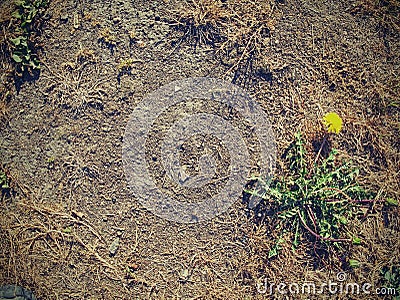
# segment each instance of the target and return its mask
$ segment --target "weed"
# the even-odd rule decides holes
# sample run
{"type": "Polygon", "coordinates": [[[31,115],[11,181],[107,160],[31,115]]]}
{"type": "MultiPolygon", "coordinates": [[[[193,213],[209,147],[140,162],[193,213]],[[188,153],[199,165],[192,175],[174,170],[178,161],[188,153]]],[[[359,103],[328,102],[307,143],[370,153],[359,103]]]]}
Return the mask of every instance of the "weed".
{"type": "Polygon", "coordinates": [[[100,33],[99,41],[104,44],[109,48],[112,49],[116,47],[117,43],[117,39],[115,35],[111,32],[109,28],[104,28],[100,30],[99,35],[100,33]]]}
{"type": "Polygon", "coordinates": [[[124,72],[129,72],[131,71],[134,64],[140,62],[142,62],[142,60],[135,59],[131,58],[128,59],[124,60],[123,60],[119,63],[117,68],[118,68],[119,73],[124,72]]]}
{"type": "Polygon", "coordinates": [[[10,191],[9,179],[4,171],[0,170],[0,184],[2,199],[5,195],[9,195],[10,191]]]}
{"type": "Polygon", "coordinates": [[[393,300],[400,300],[400,265],[394,266],[388,266],[384,267],[381,271],[381,275],[383,276],[384,280],[384,286],[388,292],[390,288],[393,292],[393,300]]]}
{"type": "Polygon", "coordinates": [[[179,30],[183,31],[184,35],[182,36],[181,41],[189,40],[193,39],[196,46],[200,44],[213,44],[220,38],[222,38],[223,33],[220,29],[222,29],[229,19],[230,15],[225,4],[218,0],[205,0],[195,1],[186,1],[180,4],[179,9],[172,14],[176,16],[173,25],[179,30]]]}
{"type": "MultiPolygon", "coordinates": [[[[294,233],[293,246],[297,248],[301,237],[311,237],[316,242],[338,246],[343,242],[352,242],[360,245],[361,241],[354,232],[350,232],[347,225],[360,211],[360,206],[376,201],[371,199],[373,195],[359,186],[355,180],[358,174],[358,169],[352,168],[349,163],[336,164],[337,151],[333,148],[327,158],[323,159],[322,163],[315,162],[311,169],[306,160],[307,155],[301,134],[295,134],[295,140],[289,148],[285,157],[288,167],[287,173],[283,178],[272,180],[266,180],[258,178],[261,188],[246,190],[247,193],[260,198],[265,211],[277,220],[278,230],[291,229],[294,233]]],[[[270,257],[276,255],[278,248],[272,248],[270,252],[270,257]]]]}
{"type": "Polygon", "coordinates": [[[122,75],[126,74],[131,75],[131,72],[135,63],[142,63],[143,61],[139,59],[128,58],[128,59],[123,60],[119,63],[117,69],[118,71],[117,80],[119,84],[122,76],[122,75]]]}
{"type": "Polygon", "coordinates": [[[81,64],[86,61],[91,62],[96,62],[97,60],[97,58],[95,54],[95,51],[91,49],[81,47],[78,51],[75,56],[76,58],[76,62],[81,64]]]}
{"type": "Polygon", "coordinates": [[[12,14],[13,18],[17,21],[18,25],[15,29],[14,36],[10,40],[12,47],[12,58],[16,65],[16,72],[19,77],[22,77],[24,72],[29,72],[32,70],[36,70],[40,69],[40,62],[34,50],[34,41],[33,34],[35,31],[34,25],[35,19],[41,8],[45,7],[47,4],[46,0],[17,0],[15,3],[17,9],[12,14]]]}

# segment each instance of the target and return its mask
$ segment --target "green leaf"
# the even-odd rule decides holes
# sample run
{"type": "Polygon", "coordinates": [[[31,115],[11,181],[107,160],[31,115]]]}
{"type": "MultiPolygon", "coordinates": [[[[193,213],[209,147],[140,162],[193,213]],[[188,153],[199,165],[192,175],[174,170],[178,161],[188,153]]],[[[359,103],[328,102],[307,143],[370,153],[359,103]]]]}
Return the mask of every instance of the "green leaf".
{"type": "Polygon", "coordinates": [[[283,241],[282,239],[278,239],[274,247],[270,249],[269,253],[268,254],[268,259],[278,255],[279,250],[283,249],[282,248],[280,245],[283,241]]]}
{"type": "Polygon", "coordinates": [[[65,228],[62,230],[62,232],[67,233],[71,233],[72,232],[72,228],[70,226],[65,228]]]}
{"type": "Polygon", "coordinates": [[[399,204],[399,202],[395,199],[391,198],[387,198],[386,200],[386,204],[390,206],[398,206],[399,204]]]}
{"type": "Polygon", "coordinates": [[[40,69],[40,63],[38,61],[34,60],[32,61],[30,61],[30,67],[31,65],[33,69],[40,69]]]}
{"type": "Polygon", "coordinates": [[[16,6],[20,7],[21,6],[25,5],[25,0],[15,0],[15,2],[14,2],[16,6]]]}
{"type": "Polygon", "coordinates": [[[391,280],[391,274],[389,270],[384,274],[384,278],[388,281],[390,282],[391,280]]]}
{"type": "Polygon", "coordinates": [[[358,260],[350,259],[349,258],[349,263],[350,267],[355,268],[361,267],[360,266],[360,262],[358,260]]]}
{"type": "Polygon", "coordinates": [[[22,16],[21,15],[18,10],[16,10],[10,15],[13,17],[17,19],[21,19],[22,16]]]}
{"type": "Polygon", "coordinates": [[[360,245],[361,243],[361,239],[357,237],[353,237],[352,242],[354,245],[360,245]]]}
{"type": "Polygon", "coordinates": [[[23,62],[22,61],[21,57],[15,54],[13,54],[12,57],[15,62],[19,63],[23,62]]]}
{"type": "Polygon", "coordinates": [[[268,254],[268,259],[273,258],[271,257],[277,256],[278,252],[276,248],[275,247],[271,249],[270,250],[268,254]]]}
{"type": "Polygon", "coordinates": [[[21,42],[21,38],[23,37],[19,36],[21,37],[18,37],[14,39],[10,39],[11,42],[16,46],[18,46],[21,42]]]}

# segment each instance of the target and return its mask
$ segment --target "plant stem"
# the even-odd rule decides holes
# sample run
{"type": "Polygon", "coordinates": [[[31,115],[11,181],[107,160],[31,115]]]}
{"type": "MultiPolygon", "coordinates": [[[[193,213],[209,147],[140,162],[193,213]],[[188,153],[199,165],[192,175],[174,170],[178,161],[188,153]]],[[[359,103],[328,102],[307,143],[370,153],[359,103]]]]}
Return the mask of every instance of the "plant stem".
{"type": "Polygon", "coordinates": [[[340,238],[342,239],[328,238],[324,237],[315,232],[311,229],[309,227],[301,216],[300,212],[298,212],[298,217],[299,215],[300,220],[305,228],[313,235],[317,238],[323,240],[333,242],[351,242],[351,239],[346,239],[340,238]]]}
{"type": "Polygon", "coordinates": [[[327,134],[325,134],[320,148],[317,154],[314,164],[316,164],[318,160],[324,146],[326,142],[327,138],[327,134]]]}

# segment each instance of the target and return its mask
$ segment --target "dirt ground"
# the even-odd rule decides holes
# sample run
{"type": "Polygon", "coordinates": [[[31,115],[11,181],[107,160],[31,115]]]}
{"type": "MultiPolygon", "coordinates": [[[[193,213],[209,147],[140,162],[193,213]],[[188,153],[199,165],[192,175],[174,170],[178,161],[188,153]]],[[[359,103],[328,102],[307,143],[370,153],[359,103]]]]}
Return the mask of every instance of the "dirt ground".
{"type": "MultiPolygon", "coordinates": [[[[3,46],[1,58],[2,114],[0,135],[1,167],[8,175],[13,192],[1,200],[0,225],[0,285],[18,284],[34,292],[38,299],[266,299],[270,297],[257,291],[257,284],[265,279],[276,284],[298,282],[327,282],[335,279],[338,272],[345,271],[350,282],[369,283],[377,287],[382,284],[380,271],[385,266],[400,265],[399,207],[390,208],[379,205],[370,208],[368,217],[354,224],[363,241],[360,246],[346,246],[344,252],[318,257],[311,254],[313,243],[305,241],[292,252],[289,233],[280,255],[268,260],[268,252],[278,234],[239,199],[223,214],[206,223],[182,224],[167,221],[154,215],[141,206],[134,194],[128,188],[121,157],[124,131],[133,108],[149,93],[175,80],[205,76],[224,79],[245,88],[262,107],[270,119],[277,144],[278,174],[281,163],[279,157],[291,142],[296,131],[302,130],[311,149],[312,141],[323,132],[322,115],[333,110],[343,117],[344,130],[331,141],[342,157],[350,160],[361,168],[359,182],[384,197],[399,199],[400,183],[400,78],[400,4],[395,0],[319,1],[283,0],[269,2],[268,30],[260,35],[254,56],[244,56],[247,39],[226,55],[217,51],[223,42],[207,43],[174,24],[189,1],[95,1],[51,0],[47,9],[38,39],[41,46],[38,52],[42,65],[38,79],[24,82],[18,90],[9,71],[13,68],[7,48],[3,46]],[[348,259],[358,259],[361,267],[349,268],[348,259]],[[130,58],[133,66],[127,71],[121,67],[130,58]],[[119,241],[115,255],[110,256],[110,247],[119,241]],[[6,89],[12,94],[5,97],[6,89]]],[[[5,0],[0,4],[3,44],[8,34],[12,2],[5,0]]],[[[339,295],[335,299],[391,299],[375,295],[339,295]]],[[[287,299],[321,299],[321,295],[299,295],[287,299]]],[[[257,19],[262,11],[255,10],[249,10],[257,19]]],[[[277,293],[276,299],[286,297],[277,293]]]]}

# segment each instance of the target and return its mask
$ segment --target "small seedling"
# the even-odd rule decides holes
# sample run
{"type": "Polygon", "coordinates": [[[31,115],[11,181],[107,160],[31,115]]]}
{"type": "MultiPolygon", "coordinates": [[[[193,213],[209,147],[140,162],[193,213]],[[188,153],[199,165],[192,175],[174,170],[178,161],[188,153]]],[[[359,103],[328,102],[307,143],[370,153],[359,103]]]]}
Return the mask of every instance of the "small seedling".
{"type": "Polygon", "coordinates": [[[129,59],[123,60],[119,63],[117,68],[118,68],[119,73],[124,73],[128,72],[129,73],[132,69],[134,64],[140,62],[142,62],[142,60],[130,58],[129,59]]]}
{"type": "Polygon", "coordinates": [[[122,75],[126,74],[130,75],[132,70],[135,63],[140,63],[144,61],[138,59],[128,58],[130,59],[123,60],[119,63],[117,68],[118,72],[117,79],[119,83],[121,83],[120,82],[122,75]]]}
{"type": "Polygon", "coordinates": [[[0,171],[0,186],[2,199],[5,195],[10,195],[10,187],[9,178],[8,178],[6,173],[1,170],[0,171]]]}
{"type": "Polygon", "coordinates": [[[104,28],[100,30],[99,35],[100,33],[99,41],[104,44],[108,47],[110,48],[114,48],[117,44],[117,39],[115,35],[111,32],[109,28],[104,28]]]}

